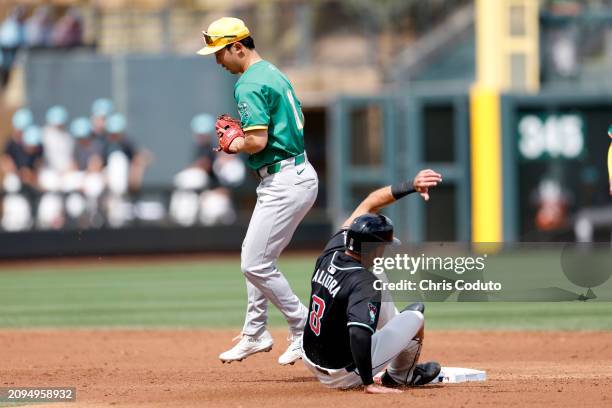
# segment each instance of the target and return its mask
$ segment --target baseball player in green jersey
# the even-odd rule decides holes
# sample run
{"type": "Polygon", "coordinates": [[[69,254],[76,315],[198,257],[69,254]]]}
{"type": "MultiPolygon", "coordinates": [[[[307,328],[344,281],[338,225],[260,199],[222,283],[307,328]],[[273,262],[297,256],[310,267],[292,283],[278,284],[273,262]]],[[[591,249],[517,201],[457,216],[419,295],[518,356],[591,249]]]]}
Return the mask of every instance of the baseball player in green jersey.
{"type": "Polygon", "coordinates": [[[280,365],[292,364],[302,356],[301,340],[308,312],[277,267],[277,259],[289,242],[298,225],[315,201],[318,189],[318,178],[304,151],[303,118],[301,107],[290,82],[274,65],[262,59],[257,52],[249,30],[241,19],[224,17],[213,22],[203,34],[206,45],[198,54],[203,55],[214,54],[217,63],[233,74],[242,74],[235,85],[234,94],[240,118],[237,128],[229,130],[232,122],[220,118],[217,123],[217,131],[220,138],[220,148],[229,153],[243,152],[249,155],[247,164],[261,178],[257,191],[257,202],[242,246],[241,257],[241,269],[246,278],[248,301],[246,316],[239,343],[218,357],[224,362],[239,361],[253,354],[271,349],[274,341],[266,328],[268,302],[273,303],[284,315],[290,327],[289,348],[277,359],[280,365]]]}

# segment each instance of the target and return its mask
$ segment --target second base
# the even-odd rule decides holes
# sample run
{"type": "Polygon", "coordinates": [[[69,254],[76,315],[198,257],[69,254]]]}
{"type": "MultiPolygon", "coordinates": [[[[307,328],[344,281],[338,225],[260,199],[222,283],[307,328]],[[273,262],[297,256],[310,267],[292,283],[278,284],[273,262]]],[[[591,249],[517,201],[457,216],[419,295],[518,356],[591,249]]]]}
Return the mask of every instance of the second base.
{"type": "Polygon", "coordinates": [[[457,383],[477,381],[486,381],[486,372],[484,371],[466,368],[452,367],[442,367],[441,372],[437,378],[430,383],[457,383]]]}

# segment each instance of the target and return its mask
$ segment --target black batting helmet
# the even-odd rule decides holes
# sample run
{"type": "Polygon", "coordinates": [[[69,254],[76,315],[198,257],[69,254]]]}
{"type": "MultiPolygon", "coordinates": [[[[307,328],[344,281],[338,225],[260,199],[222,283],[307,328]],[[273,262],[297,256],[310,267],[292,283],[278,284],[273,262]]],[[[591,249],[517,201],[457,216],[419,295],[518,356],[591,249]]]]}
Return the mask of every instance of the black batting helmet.
{"type": "Polygon", "coordinates": [[[390,243],[395,242],[400,243],[393,236],[393,223],[389,218],[381,214],[372,214],[368,213],[360,216],[355,219],[350,226],[347,232],[346,239],[346,246],[348,250],[358,254],[362,254],[362,243],[390,243]]]}

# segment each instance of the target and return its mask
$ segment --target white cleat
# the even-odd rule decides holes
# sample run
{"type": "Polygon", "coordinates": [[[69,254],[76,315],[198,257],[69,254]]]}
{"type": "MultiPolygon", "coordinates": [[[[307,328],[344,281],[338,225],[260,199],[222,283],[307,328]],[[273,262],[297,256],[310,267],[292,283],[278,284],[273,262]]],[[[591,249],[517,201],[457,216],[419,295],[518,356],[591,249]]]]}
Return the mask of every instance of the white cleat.
{"type": "Polygon", "coordinates": [[[278,359],[278,363],[281,365],[292,365],[298,360],[302,358],[303,351],[302,348],[302,336],[290,336],[288,339],[290,343],[287,349],[278,359]]]}
{"type": "Polygon", "coordinates": [[[272,337],[267,330],[258,337],[243,335],[237,337],[241,339],[236,345],[229,350],[224,352],[219,355],[219,359],[224,363],[230,363],[234,361],[241,361],[251,355],[261,352],[269,352],[272,348],[274,342],[272,337]]]}

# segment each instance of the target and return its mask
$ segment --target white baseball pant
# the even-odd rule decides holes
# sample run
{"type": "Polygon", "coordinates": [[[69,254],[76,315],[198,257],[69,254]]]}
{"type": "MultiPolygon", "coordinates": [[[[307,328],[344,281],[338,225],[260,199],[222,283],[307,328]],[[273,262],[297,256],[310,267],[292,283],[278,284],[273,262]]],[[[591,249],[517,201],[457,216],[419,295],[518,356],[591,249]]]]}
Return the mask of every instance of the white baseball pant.
{"type": "Polygon", "coordinates": [[[251,336],[258,336],[266,330],[268,301],[272,302],[281,312],[287,321],[291,332],[295,336],[301,336],[309,312],[293,292],[288,282],[276,265],[278,257],[290,241],[298,225],[312,206],[316,198],[318,190],[318,178],[316,172],[308,160],[296,166],[293,157],[281,162],[281,171],[271,175],[264,175],[257,189],[257,202],[242,246],[241,259],[241,268],[246,280],[248,298],[245,322],[241,333],[251,336]]]}
{"type": "MultiPolygon", "coordinates": [[[[419,358],[423,340],[414,338],[422,327],[424,319],[422,314],[417,311],[404,311],[391,319],[382,329],[373,334],[371,347],[372,361],[372,376],[376,375],[387,367],[388,372],[397,383],[407,383],[411,378],[419,358]]],[[[304,353],[303,360],[308,369],[318,378],[320,382],[328,387],[344,389],[356,387],[363,384],[357,370],[351,371],[344,369],[329,369],[318,366],[309,360],[304,353]]]]}

